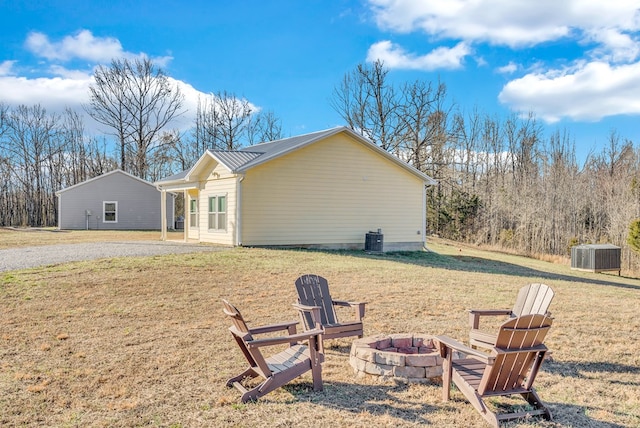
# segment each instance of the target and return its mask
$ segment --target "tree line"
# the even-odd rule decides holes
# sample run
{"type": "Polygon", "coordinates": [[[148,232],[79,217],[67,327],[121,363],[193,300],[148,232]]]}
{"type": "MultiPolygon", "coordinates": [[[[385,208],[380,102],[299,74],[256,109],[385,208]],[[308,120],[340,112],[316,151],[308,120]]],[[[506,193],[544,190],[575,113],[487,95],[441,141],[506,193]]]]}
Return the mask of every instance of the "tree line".
{"type": "Polygon", "coordinates": [[[0,101],[0,226],[55,226],[57,222],[57,200],[55,192],[118,168],[141,178],[152,182],[189,168],[208,149],[221,149],[232,150],[259,142],[283,138],[281,120],[271,111],[255,111],[247,100],[225,91],[202,96],[198,101],[194,120],[190,129],[184,133],[169,127],[173,120],[185,113],[183,96],[178,85],[148,59],[125,60],[115,60],[108,66],[98,66],[94,73],[94,80],[89,89],[89,101],[83,108],[87,114],[104,127],[105,136],[90,136],[80,113],[67,109],[61,114],[51,113],[39,104],[11,107],[0,101]]]}
{"type": "Polygon", "coordinates": [[[532,113],[523,115],[512,113],[504,117],[484,113],[477,107],[465,109],[450,102],[444,82],[430,84],[423,81],[392,83],[383,63],[361,64],[346,75],[334,91],[332,104],[350,127],[437,180],[438,184],[428,188],[427,225],[429,233],[459,241],[492,246],[528,255],[569,255],[571,246],[583,243],[610,243],[623,247],[623,267],[635,269],[636,259],[627,246],[635,219],[640,218],[640,149],[612,129],[601,152],[590,151],[584,160],[579,161],[576,152],[576,142],[568,130],[558,130],[548,135],[532,113]]]}
{"type": "MultiPolygon", "coordinates": [[[[427,228],[430,233],[459,241],[489,245],[531,255],[543,254],[566,255],[574,244],[608,242],[626,248],[631,223],[640,216],[640,150],[612,129],[604,148],[578,161],[575,140],[567,129],[548,134],[533,114],[490,115],[475,107],[465,109],[451,101],[444,82],[392,82],[383,63],[360,64],[336,85],[329,101],[350,128],[437,180],[438,184],[427,189],[427,228]]],[[[99,123],[116,144],[108,144],[107,136],[88,136],[80,113],[69,110],[60,115],[47,112],[41,105],[10,107],[0,102],[0,225],[55,226],[57,217],[56,191],[118,168],[151,182],[191,167],[206,149],[234,150],[241,147],[284,137],[280,119],[271,111],[255,112],[248,101],[224,90],[200,98],[192,127],[186,133],[167,128],[173,120],[184,113],[184,97],[176,83],[148,60],[118,60],[96,69],[85,111],[99,123]]],[[[634,260],[630,251],[623,251],[623,259],[629,268],[634,260]]]]}

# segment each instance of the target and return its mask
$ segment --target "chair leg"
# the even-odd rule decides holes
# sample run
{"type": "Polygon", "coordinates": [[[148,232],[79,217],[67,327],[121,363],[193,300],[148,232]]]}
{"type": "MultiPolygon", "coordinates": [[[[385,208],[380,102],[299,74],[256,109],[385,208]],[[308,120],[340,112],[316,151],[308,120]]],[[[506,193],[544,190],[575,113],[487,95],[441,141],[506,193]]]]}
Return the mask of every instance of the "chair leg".
{"type": "Polygon", "coordinates": [[[447,348],[446,352],[446,356],[443,360],[442,366],[443,370],[442,383],[443,381],[443,391],[442,395],[443,401],[448,401],[450,398],[451,385],[452,377],[452,349],[447,348]]]}
{"type": "Polygon", "coordinates": [[[313,361],[312,359],[311,363],[312,367],[311,366],[311,371],[313,383],[313,391],[322,391],[323,389],[322,374],[322,370],[321,365],[319,361],[313,361]]]}
{"type": "Polygon", "coordinates": [[[234,383],[239,382],[246,378],[254,378],[258,376],[258,374],[253,368],[249,367],[244,371],[240,374],[236,376],[229,379],[226,384],[227,387],[230,387],[234,385],[234,383]]]}
{"type": "Polygon", "coordinates": [[[549,410],[544,404],[538,395],[535,390],[531,390],[527,393],[523,393],[521,394],[524,399],[535,408],[543,411],[542,417],[546,420],[551,420],[552,418],[551,412],[549,410]]]}
{"type": "Polygon", "coordinates": [[[260,393],[259,389],[261,385],[259,385],[254,388],[243,393],[241,397],[241,401],[242,403],[246,403],[250,401],[256,401],[260,396],[265,395],[260,393]]]}

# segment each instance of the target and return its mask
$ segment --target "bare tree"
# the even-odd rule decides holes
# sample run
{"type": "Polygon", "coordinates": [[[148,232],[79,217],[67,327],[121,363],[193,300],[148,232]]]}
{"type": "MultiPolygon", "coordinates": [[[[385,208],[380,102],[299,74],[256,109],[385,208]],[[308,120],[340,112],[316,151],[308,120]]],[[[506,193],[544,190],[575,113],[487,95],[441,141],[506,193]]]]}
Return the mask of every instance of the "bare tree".
{"type": "Polygon", "coordinates": [[[281,120],[273,113],[275,112],[268,110],[270,111],[261,111],[256,114],[251,115],[247,125],[247,138],[249,146],[257,143],[277,140],[283,138],[282,125],[281,120]]]}
{"type": "Polygon", "coordinates": [[[244,145],[243,138],[247,129],[247,126],[252,110],[250,103],[246,99],[240,98],[232,94],[225,91],[215,95],[215,109],[217,112],[217,126],[218,130],[217,137],[218,146],[226,150],[236,150],[244,145]]]}
{"type": "Polygon", "coordinates": [[[402,126],[398,109],[398,100],[396,91],[393,85],[388,82],[388,70],[381,61],[377,61],[370,65],[366,64],[359,64],[354,71],[345,75],[340,85],[334,89],[331,105],[343,118],[351,129],[365,136],[384,149],[391,152],[396,152],[399,142],[398,138],[401,134],[402,126]]]}
{"type": "Polygon", "coordinates": [[[234,94],[223,91],[199,100],[196,116],[192,142],[196,153],[202,154],[206,149],[235,150],[245,145],[252,111],[251,104],[245,99],[238,97],[234,94]]]}
{"type": "Polygon", "coordinates": [[[399,151],[409,155],[409,163],[423,172],[444,160],[434,159],[433,155],[438,152],[437,146],[445,143],[448,138],[440,138],[449,131],[442,129],[442,125],[446,126],[446,121],[442,120],[450,108],[445,107],[446,86],[439,82],[434,90],[433,85],[420,81],[416,81],[411,84],[405,84],[402,89],[402,102],[398,103],[399,120],[402,125],[396,130],[401,132],[399,139],[403,142],[399,147],[399,151]]]}
{"type": "Polygon", "coordinates": [[[122,60],[112,60],[110,67],[99,66],[94,73],[95,82],[90,86],[90,102],[85,108],[91,117],[112,130],[112,134],[118,139],[120,154],[120,169],[129,170],[141,178],[146,178],[149,171],[148,159],[150,152],[156,148],[161,130],[174,118],[182,113],[182,109],[184,97],[177,85],[171,82],[163,70],[157,67],[148,59],[122,60]]]}
{"type": "Polygon", "coordinates": [[[17,192],[15,199],[17,214],[12,220],[22,225],[38,226],[51,224],[55,219],[53,195],[49,173],[53,157],[61,152],[60,140],[56,137],[58,116],[48,114],[44,108],[39,105],[29,106],[21,105],[9,112],[6,132],[7,138],[3,142],[3,148],[13,179],[17,181],[13,190],[17,192]]]}

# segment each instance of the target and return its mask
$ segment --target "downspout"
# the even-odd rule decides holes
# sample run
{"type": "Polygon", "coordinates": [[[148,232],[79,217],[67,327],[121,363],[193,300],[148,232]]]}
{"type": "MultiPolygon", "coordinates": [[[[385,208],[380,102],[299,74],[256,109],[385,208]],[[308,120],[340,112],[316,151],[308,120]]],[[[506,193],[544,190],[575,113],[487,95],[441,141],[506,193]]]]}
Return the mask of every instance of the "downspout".
{"type": "Polygon", "coordinates": [[[427,210],[427,188],[428,184],[425,183],[423,189],[423,201],[422,208],[423,212],[422,219],[423,217],[422,225],[422,229],[421,231],[422,235],[423,249],[428,250],[427,246],[426,245],[426,232],[427,210]]]}
{"type": "Polygon", "coordinates": [[[241,232],[242,220],[242,186],[241,184],[245,177],[245,174],[238,174],[238,178],[236,182],[236,233],[234,246],[242,246],[241,238],[242,236],[241,232]]]}

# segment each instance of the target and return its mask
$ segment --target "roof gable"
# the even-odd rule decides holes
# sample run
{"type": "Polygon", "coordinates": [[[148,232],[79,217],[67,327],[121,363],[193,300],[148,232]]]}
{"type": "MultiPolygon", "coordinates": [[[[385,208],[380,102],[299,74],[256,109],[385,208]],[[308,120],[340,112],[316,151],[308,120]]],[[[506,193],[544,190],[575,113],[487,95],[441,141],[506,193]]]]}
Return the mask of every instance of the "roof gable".
{"type": "Polygon", "coordinates": [[[207,170],[207,165],[213,160],[224,167],[231,173],[242,174],[252,168],[280,157],[338,133],[345,133],[358,142],[365,145],[383,157],[395,163],[421,179],[430,185],[436,184],[435,180],[376,145],[361,135],[346,127],[343,126],[302,135],[258,144],[234,151],[218,150],[207,150],[198,160],[193,167],[185,172],[161,180],[156,183],[168,183],[174,181],[189,182],[194,180],[199,175],[200,171],[207,170]]]}
{"type": "Polygon", "coordinates": [[[130,179],[135,180],[139,182],[149,186],[157,190],[153,183],[147,181],[119,169],[117,169],[101,175],[100,175],[76,184],[57,191],[56,194],[57,195],[77,188],[112,176],[117,174],[122,175],[130,179]]]}

